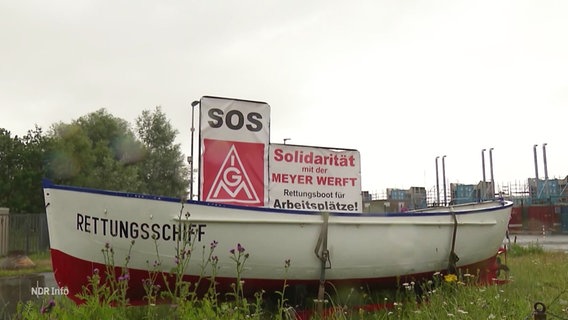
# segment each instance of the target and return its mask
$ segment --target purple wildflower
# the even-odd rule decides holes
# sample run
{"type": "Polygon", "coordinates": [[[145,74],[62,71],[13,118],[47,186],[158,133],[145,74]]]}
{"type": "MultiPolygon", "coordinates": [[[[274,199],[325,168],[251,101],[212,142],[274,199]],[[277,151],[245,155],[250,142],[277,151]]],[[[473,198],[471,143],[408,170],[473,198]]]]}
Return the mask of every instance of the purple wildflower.
{"type": "Polygon", "coordinates": [[[230,252],[231,254],[235,254],[235,249],[231,249],[230,252]]]}
{"type": "Polygon", "coordinates": [[[125,273],[124,275],[118,277],[118,281],[128,281],[129,279],[129,273],[125,273]]]}
{"type": "Polygon", "coordinates": [[[218,244],[219,243],[215,240],[211,242],[211,246],[210,246],[212,250],[216,248],[218,244]]]}
{"type": "Polygon", "coordinates": [[[237,245],[237,249],[239,253],[243,253],[245,250],[246,249],[242,246],[241,245],[239,242],[237,245]]]}
{"type": "Polygon", "coordinates": [[[42,314],[49,313],[51,310],[55,305],[55,302],[52,298],[47,305],[41,307],[40,312],[42,314]]]}

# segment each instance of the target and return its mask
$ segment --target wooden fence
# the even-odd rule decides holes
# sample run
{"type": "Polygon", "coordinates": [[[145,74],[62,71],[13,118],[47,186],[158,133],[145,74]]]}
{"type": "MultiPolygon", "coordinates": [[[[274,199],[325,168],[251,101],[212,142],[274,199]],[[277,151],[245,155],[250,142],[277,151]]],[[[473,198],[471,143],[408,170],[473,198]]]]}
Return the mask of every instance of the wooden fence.
{"type": "Polygon", "coordinates": [[[21,252],[27,254],[39,252],[46,252],[49,248],[49,239],[46,215],[45,213],[33,214],[11,214],[5,209],[0,212],[0,256],[4,256],[12,252],[21,252]]]}

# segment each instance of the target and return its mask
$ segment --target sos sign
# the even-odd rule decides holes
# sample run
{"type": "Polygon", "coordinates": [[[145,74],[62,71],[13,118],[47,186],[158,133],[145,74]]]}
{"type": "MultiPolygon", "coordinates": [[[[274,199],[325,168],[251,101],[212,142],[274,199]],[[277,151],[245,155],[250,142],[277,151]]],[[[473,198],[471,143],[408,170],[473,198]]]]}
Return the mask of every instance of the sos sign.
{"type": "Polygon", "coordinates": [[[200,110],[201,117],[200,121],[201,125],[201,134],[203,138],[220,140],[225,141],[236,141],[262,143],[268,146],[269,140],[269,130],[270,106],[264,102],[260,102],[243,100],[212,97],[202,97],[200,110]]]}
{"type": "Polygon", "coordinates": [[[230,110],[225,113],[222,109],[216,108],[211,108],[208,112],[209,119],[208,123],[211,128],[220,128],[224,125],[228,128],[232,130],[240,130],[244,127],[248,130],[253,132],[257,132],[263,130],[263,125],[262,121],[263,117],[260,113],[256,112],[250,112],[245,115],[239,110],[230,110]]]}

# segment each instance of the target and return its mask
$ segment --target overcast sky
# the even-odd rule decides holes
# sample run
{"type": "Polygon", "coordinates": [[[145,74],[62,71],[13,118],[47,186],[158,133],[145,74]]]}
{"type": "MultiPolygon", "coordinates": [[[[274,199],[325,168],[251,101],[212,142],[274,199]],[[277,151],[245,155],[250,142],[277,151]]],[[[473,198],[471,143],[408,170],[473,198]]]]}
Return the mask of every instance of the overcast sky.
{"type": "MultiPolygon", "coordinates": [[[[547,143],[548,174],[551,178],[568,176],[566,108],[568,101],[568,2],[564,0],[436,1],[375,0],[363,1],[154,1],[27,1],[0,0],[0,126],[20,136],[36,124],[47,130],[54,122],[67,122],[102,108],[132,123],[142,111],[160,105],[178,132],[184,153],[189,154],[191,102],[207,95],[263,101],[271,104],[271,141],[280,143],[284,137],[294,144],[358,149],[361,153],[363,189],[375,192],[390,187],[435,186],[435,157],[445,155],[447,182],[476,183],[482,179],[481,149],[493,147],[494,174],[498,183],[523,182],[534,175],[533,144],[539,144],[539,176],[544,177],[541,143],[547,143]]],[[[489,178],[489,160],[486,152],[487,174],[489,178]]]]}

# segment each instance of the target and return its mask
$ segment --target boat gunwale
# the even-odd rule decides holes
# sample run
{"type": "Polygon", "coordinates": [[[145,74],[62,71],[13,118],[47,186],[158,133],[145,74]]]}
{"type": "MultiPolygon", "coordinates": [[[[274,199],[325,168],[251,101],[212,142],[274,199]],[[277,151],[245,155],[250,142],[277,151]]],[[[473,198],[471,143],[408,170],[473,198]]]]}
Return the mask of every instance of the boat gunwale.
{"type": "MultiPolygon", "coordinates": [[[[499,207],[498,205],[480,208],[472,208],[461,211],[454,208],[470,206],[476,203],[469,203],[446,207],[439,207],[445,211],[432,211],[434,208],[426,208],[427,211],[386,212],[382,213],[349,212],[329,211],[330,215],[341,217],[417,217],[458,215],[473,214],[498,210],[513,206],[513,201],[502,200],[499,207]]],[[[53,189],[95,194],[118,197],[169,202],[182,203],[182,199],[173,197],[144,194],[129,192],[98,189],[85,187],[62,185],[56,184],[47,179],[43,179],[42,184],[43,189],[53,189]]],[[[227,209],[246,210],[274,214],[279,213],[318,216],[322,213],[319,211],[284,209],[263,207],[245,206],[194,200],[186,200],[183,204],[188,204],[200,206],[217,207],[227,209]]],[[[492,201],[497,204],[499,201],[492,201]]]]}

